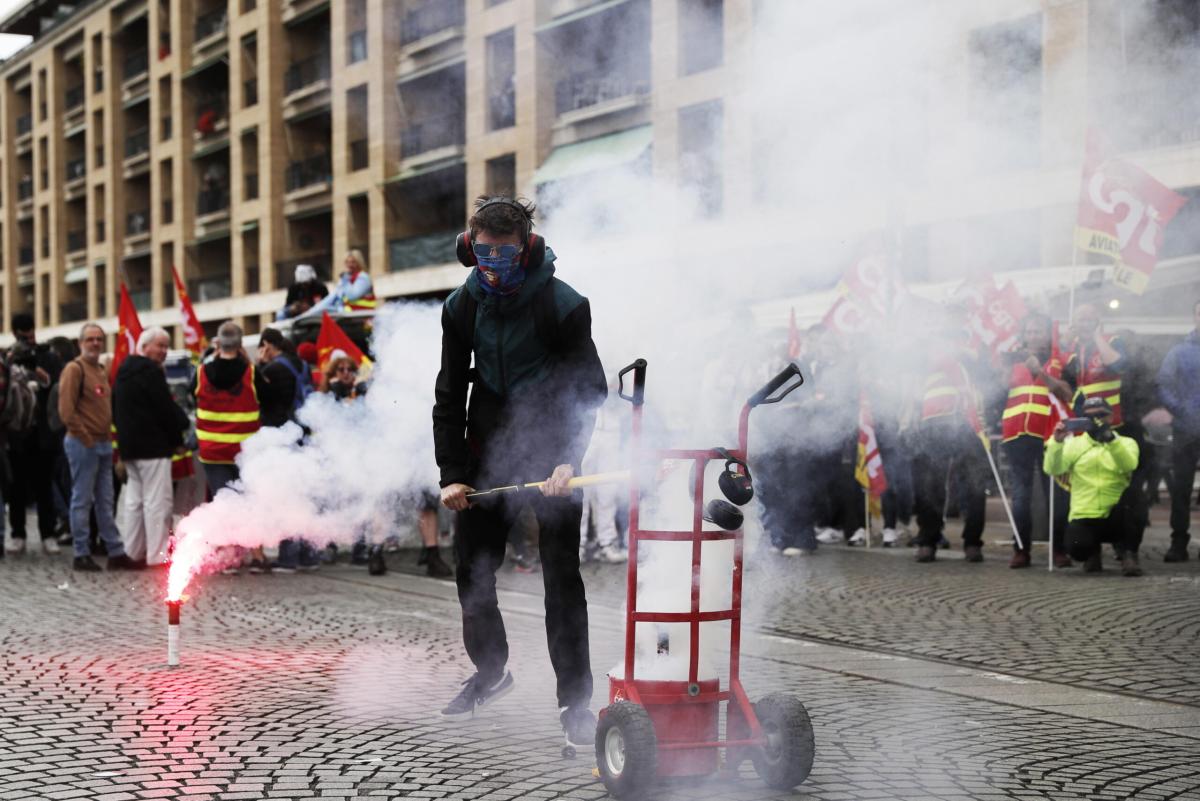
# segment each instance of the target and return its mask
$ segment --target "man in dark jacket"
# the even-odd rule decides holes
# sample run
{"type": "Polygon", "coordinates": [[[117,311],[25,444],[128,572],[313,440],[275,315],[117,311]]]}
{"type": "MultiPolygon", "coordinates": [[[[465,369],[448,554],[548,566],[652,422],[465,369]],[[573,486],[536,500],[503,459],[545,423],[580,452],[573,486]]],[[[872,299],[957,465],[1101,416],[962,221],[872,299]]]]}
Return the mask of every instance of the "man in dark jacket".
{"type": "Polygon", "coordinates": [[[1171,477],[1171,545],[1165,557],[1166,562],[1182,562],[1188,559],[1187,545],[1190,539],[1190,505],[1197,464],[1200,460],[1200,300],[1193,307],[1195,329],[1182,341],[1171,348],[1162,364],[1157,381],[1160,398],[1172,416],[1171,477]]]}
{"type": "Polygon", "coordinates": [[[11,541],[10,550],[17,553],[24,552],[26,543],[26,519],[30,502],[36,502],[38,527],[43,548],[47,553],[56,554],[60,551],[55,535],[57,517],[53,494],[55,469],[62,446],[63,432],[50,429],[47,416],[47,405],[51,388],[57,383],[64,364],[51,349],[37,343],[34,320],[31,314],[17,312],[11,319],[12,329],[16,342],[9,354],[9,364],[20,364],[37,377],[38,385],[36,411],[33,425],[29,430],[10,434],[8,444],[11,481],[7,489],[11,541]]]}
{"type": "MultiPolygon", "coordinates": [[[[291,343],[275,328],[266,328],[260,335],[258,354],[260,371],[267,383],[260,397],[262,427],[279,427],[292,420],[304,400],[308,369],[298,357],[291,343]]],[[[306,541],[288,538],[280,541],[277,561],[272,564],[272,571],[287,574],[293,573],[297,570],[316,570],[319,566],[319,560],[313,547],[306,541]]]]}
{"type": "Polygon", "coordinates": [[[137,343],[137,354],[127,357],[118,370],[113,395],[113,410],[121,457],[126,467],[128,480],[121,497],[125,519],[124,544],[129,557],[140,564],[153,566],[165,564],[173,506],[173,494],[171,476],[171,455],[182,451],[183,436],[189,425],[188,417],[171,396],[163,367],[170,344],[169,336],[163,328],[153,327],[144,330],[137,343]]]}
{"type": "Polygon", "coordinates": [[[526,202],[495,196],[478,200],[467,231],[459,239],[459,258],[465,265],[477,267],[443,305],[441,369],[436,382],[433,414],[435,451],[441,474],[441,503],[458,513],[456,582],[462,611],[465,648],[477,671],[443,712],[446,717],[467,717],[512,689],[513,679],[506,669],[508,646],[496,596],[495,572],[503,560],[507,531],[526,504],[532,508],[539,526],[544,581],[547,637],[551,661],[556,673],[560,718],[569,744],[587,747],[594,736],[595,718],[588,708],[592,691],[585,592],[578,557],[582,503],[567,487],[586,452],[597,410],[608,392],[605,374],[591,337],[590,307],[587,300],[554,276],[554,255],[531,230],[533,207],[526,202]],[[504,497],[494,503],[471,505],[466,496],[474,487],[534,481],[548,479],[540,494],[504,497]]]}

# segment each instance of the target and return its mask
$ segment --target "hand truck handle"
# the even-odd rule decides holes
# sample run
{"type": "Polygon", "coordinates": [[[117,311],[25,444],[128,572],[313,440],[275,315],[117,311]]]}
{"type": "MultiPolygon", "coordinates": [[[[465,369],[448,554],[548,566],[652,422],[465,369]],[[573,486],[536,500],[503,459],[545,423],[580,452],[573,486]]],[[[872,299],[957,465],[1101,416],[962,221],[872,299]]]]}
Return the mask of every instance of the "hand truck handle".
{"type": "Polygon", "coordinates": [[[760,405],[778,402],[804,383],[804,379],[798,367],[792,362],[747,400],[747,405],[752,408],[760,405]],[[771,396],[793,377],[800,379],[776,397],[771,396]]]}
{"type": "Polygon", "coordinates": [[[645,359],[639,358],[618,373],[618,397],[631,402],[635,407],[642,406],[644,402],[645,379],[647,364],[645,359]],[[632,394],[626,395],[623,390],[624,376],[631,371],[634,372],[632,394]]]}

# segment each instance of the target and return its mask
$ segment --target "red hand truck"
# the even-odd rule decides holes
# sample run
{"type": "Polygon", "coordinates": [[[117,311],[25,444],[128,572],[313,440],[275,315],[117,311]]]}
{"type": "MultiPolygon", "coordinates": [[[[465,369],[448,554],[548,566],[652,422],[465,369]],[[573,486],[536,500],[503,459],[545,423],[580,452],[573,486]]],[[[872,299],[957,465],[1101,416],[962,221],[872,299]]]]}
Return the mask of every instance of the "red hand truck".
{"type": "Polygon", "coordinates": [[[814,759],[813,731],[806,708],[795,696],[773,693],[751,704],[739,677],[743,547],[742,527],[732,531],[704,531],[704,480],[707,461],[731,457],[746,462],[749,413],[759,405],[779,402],[804,381],[797,366],[791,364],[746,401],[740,415],[737,450],[673,450],[640,451],[646,364],[641,358],[620,372],[618,394],[632,404],[633,466],[630,494],[624,669],[620,677],[609,676],[609,705],[600,712],[595,748],[600,777],[615,798],[639,798],[660,778],[707,776],[719,770],[734,777],[742,760],[751,759],[759,776],[772,788],[789,790],[806,780],[814,759]],[[650,541],[691,543],[690,612],[645,612],[637,608],[638,544],[650,541]],[[684,531],[642,530],[638,511],[641,492],[637,466],[658,464],[665,460],[685,460],[694,463],[692,529],[684,531]],[[690,626],[688,680],[642,680],[635,676],[635,632],[638,624],[681,623],[690,626]],[[729,610],[700,611],[701,554],[703,542],[733,540],[732,601],[729,610]],[[700,624],[717,621],[730,622],[730,652],[727,687],[721,690],[719,678],[700,678],[700,624]],[[726,702],[725,739],[719,737],[720,703],[726,702]],[[624,378],[633,372],[632,393],[624,393],[624,378]],[[720,749],[724,749],[724,763],[719,763],[720,749]]]}

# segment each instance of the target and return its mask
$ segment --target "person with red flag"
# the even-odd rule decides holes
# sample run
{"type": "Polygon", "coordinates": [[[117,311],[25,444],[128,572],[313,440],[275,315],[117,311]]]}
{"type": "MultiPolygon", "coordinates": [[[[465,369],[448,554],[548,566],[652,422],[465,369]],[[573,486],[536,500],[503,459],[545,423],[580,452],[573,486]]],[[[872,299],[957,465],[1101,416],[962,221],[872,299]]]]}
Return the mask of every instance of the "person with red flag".
{"type": "Polygon", "coordinates": [[[322,373],[326,371],[331,360],[337,352],[351,359],[360,371],[365,367],[368,374],[372,364],[370,360],[330,315],[326,312],[322,316],[322,323],[318,334],[316,346],[317,350],[317,364],[322,373]]]}
{"type": "MultiPolygon", "coordinates": [[[[1035,481],[1045,481],[1046,476],[1042,468],[1044,447],[1056,424],[1052,396],[1064,402],[1069,401],[1071,392],[1068,384],[1061,379],[1062,363],[1052,338],[1051,320],[1044,315],[1032,313],[1023,320],[1021,328],[1021,348],[1010,356],[1007,400],[1002,416],[1002,446],[1009,469],[1013,513],[1020,540],[1014,540],[1014,551],[1009,568],[1023,568],[1031,565],[1033,485],[1035,481]]],[[[1056,481],[1054,485],[1056,514],[1053,523],[1054,566],[1061,568],[1072,566],[1071,561],[1063,546],[1069,495],[1056,481]]]]}
{"type": "Polygon", "coordinates": [[[139,567],[125,552],[123,543],[114,521],[113,446],[111,439],[112,417],[111,386],[99,359],[107,340],[103,329],[96,323],[85,323],[81,330],[79,340],[81,355],[64,368],[60,379],[58,413],[66,428],[64,447],[71,469],[72,480],[70,514],[74,551],[73,569],[80,571],[97,571],[101,569],[91,558],[89,541],[90,531],[90,516],[94,512],[99,533],[108,556],[107,569],[128,569],[139,567]]]}

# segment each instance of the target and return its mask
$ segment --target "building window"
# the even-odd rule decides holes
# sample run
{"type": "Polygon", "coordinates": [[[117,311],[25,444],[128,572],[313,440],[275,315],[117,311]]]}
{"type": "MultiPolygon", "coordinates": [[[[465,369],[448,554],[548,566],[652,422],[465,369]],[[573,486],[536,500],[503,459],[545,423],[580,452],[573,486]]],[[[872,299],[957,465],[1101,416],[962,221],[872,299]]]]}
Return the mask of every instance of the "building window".
{"type": "Polygon", "coordinates": [[[724,0],[679,0],[678,8],[679,14],[678,31],[679,73],[684,77],[721,66],[723,62],[724,14],[724,0]]]}
{"type": "Polygon", "coordinates": [[[513,29],[509,28],[487,38],[487,74],[488,130],[498,130],[514,126],[516,121],[515,96],[515,42],[513,29]]]}
{"type": "Polygon", "coordinates": [[[697,202],[697,212],[708,218],[721,213],[723,195],[722,146],[723,108],[720,100],[685,107],[679,110],[679,171],[682,185],[690,189],[697,202]]]}
{"type": "Polygon", "coordinates": [[[1042,82],[1042,18],[1039,13],[1022,18],[974,30],[970,33],[968,67],[970,91],[969,108],[971,120],[977,132],[978,151],[977,162],[986,169],[1016,169],[1034,167],[1040,163],[1042,82]]]}

